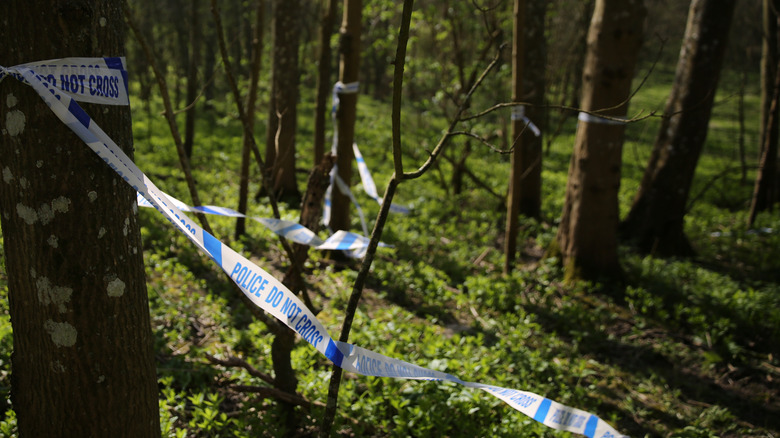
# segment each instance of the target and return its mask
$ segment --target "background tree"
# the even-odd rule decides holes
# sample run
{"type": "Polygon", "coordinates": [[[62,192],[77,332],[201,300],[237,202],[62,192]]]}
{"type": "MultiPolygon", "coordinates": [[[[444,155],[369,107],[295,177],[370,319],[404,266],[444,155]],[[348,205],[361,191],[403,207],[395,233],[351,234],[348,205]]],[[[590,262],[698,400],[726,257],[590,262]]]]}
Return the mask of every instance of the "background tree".
{"type": "MultiPolygon", "coordinates": [[[[361,44],[360,43],[362,24],[362,0],[344,0],[342,25],[340,31],[339,53],[340,57],[339,70],[339,81],[345,84],[357,82],[359,78],[361,44]]],[[[340,104],[337,114],[338,138],[336,164],[338,168],[338,175],[349,187],[351,180],[354,155],[352,145],[354,141],[354,129],[357,113],[357,93],[349,93],[340,95],[340,104]]],[[[335,187],[332,192],[330,227],[334,230],[348,230],[350,226],[350,199],[335,187]]]]}
{"type": "Polygon", "coordinates": [[[269,120],[267,132],[266,162],[273,186],[266,190],[273,190],[276,195],[293,201],[301,199],[297,185],[295,167],[298,87],[299,83],[298,57],[300,24],[299,20],[301,0],[274,0],[272,28],[273,40],[270,102],[269,103],[269,120]]]}
{"type": "Polygon", "coordinates": [[[621,225],[622,235],[634,243],[641,252],[662,255],[689,255],[694,251],[684,233],[683,222],[689,193],[696,166],[706,138],[710,116],[722,65],[731,21],[736,1],[693,0],[690,5],[685,35],[680,53],[673,87],[666,105],[664,117],[639,189],[627,217],[621,225]]]}
{"type": "MultiPolygon", "coordinates": [[[[568,177],[565,202],[557,237],[557,241],[568,277],[581,276],[613,275],[621,271],[617,256],[618,192],[620,184],[622,153],[625,125],[591,115],[591,119],[579,121],[568,177]]],[[[642,31],[645,9],[641,0],[597,0],[587,39],[588,48],[582,77],[583,91],[581,99],[581,110],[615,118],[626,116],[634,71],[643,36],[642,31]]]]}
{"type": "MultiPolygon", "coordinates": [[[[255,112],[262,60],[265,0],[256,0],[255,22],[251,47],[249,87],[246,96],[245,110],[248,129],[243,133],[239,185],[239,195],[238,212],[247,214],[251,153],[253,138],[248,137],[254,134],[255,112]]],[[[234,236],[237,239],[245,233],[246,218],[240,217],[236,219],[236,226],[234,236]]]]}
{"type": "Polygon", "coordinates": [[[756,180],[749,218],[749,226],[752,226],[758,213],[770,208],[777,199],[777,191],[778,187],[776,174],[778,149],[778,126],[780,126],[778,103],[778,67],[778,14],[780,10],[780,0],[763,0],[763,36],[761,70],[761,96],[760,145],[761,154],[759,172],[756,180]]]}
{"type": "MultiPolygon", "coordinates": [[[[20,437],[64,436],[160,437],[157,385],[141,243],[135,210],[136,194],[64,125],[59,121],[30,87],[6,78],[0,86],[0,121],[17,120],[14,130],[5,125],[0,136],[0,163],[5,177],[0,185],[0,204],[7,269],[14,340],[12,396],[20,437]]],[[[1,2],[0,9],[2,20],[0,58],[5,65],[72,56],[116,56],[124,54],[124,26],[120,1],[100,1],[62,2],[40,0],[1,2]]],[[[129,107],[85,107],[88,113],[129,154],[133,153],[129,107]]]]}
{"type": "MultiPolygon", "coordinates": [[[[546,127],[547,111],[543,108],[546,101],[547,48],[545,20],[547,16],[548,2],[543,0],[526,0],[526,10],[524,31],[525,35],[524,66],[523,73],[524,95],[521,99],[531,104],[525,108],[525,115],[544,133],[546,127]]],[[[519,210],[520,214],[533,218],[541,219],[542,166],[543,138],[532,134],[531,129],[526,129],[521,147],[522,174],[521,172],[519,210]]]]}
{"type": "Polygon", "coordinates": [[[316,90],[314,140],[314,163],[320,163],[325,152],[325,136],[327,119],[326,116],[329,107],[328,103],[332,88],[331,65],[332,50],[330,41],[336,17],[337,4],[337,0],[322,0],[322,7],[323,10],[320,25],[320,47],[318,61],[318,72],[316,82],[316,90]]]}
{"type": "Polygon", "coordinates": [[[185,118],[185,123],[183,145],[187,157],[191,159],[193,150],[196,112],[196,100],[198,96],[199,88],[198,72],[201,62],[200,56],[201,48],[201,38],[202,32],[199,22],[199,18],[200,12],[198,6],[201,2],[197,0],[191,0],[189,6],[189,26],[188,30],[189,42],[186,46],[187,54],[188,52],[186,83],[186,98],[185,103],[187,108],[185,118]]]}
{"type": "MultiPolygon", "coordinates": [[[[513,118],[513,139],[512,170],[510,175],[508,216],[505,240],[505,257],[504,272],[511,271],[516,252],[516,244],[519,222],[518,214],[539,219],[541,214],[542,137],[536,135],[527,127],[526,122],[516,114],[513,118]]],[[[514,79],[513,86],[524,86],[528,91],[513,92],[513,101],[525,101],[531,104],[523,107],[523,113],[540,129],[545,126],[546,112],[543,107],[545,100],[546,44],[545,26],[547,1],[525,0],[524,23],[522,27],[523,39],[522,61],[517,60],[518,54],[513,53],[513,59],[516,64],[522,62],[522,80],[514,79]]]]}
{"type": "MultiPolygon", "coordinates": [[[[579,107],[579,101],[582,91],[582,71],[587,50],[586,43],[590,20],[593,14],[595,0],[557,0],[549,7],[549,53],[547,71],[550,87],[548,100],[553,103],[574,108],[579,107]]],[[[567,110],[561,110],[556,124],[550,123],[556,134],[562,129],[566,120],[571,116],[572,112],[567,110]]]]}
{"type": "MultiPolygon", "coordinates": [[[[505,254],[504,273],[510,273],[515,257],[521,198],[521,187],[524,168],[528,163],[523,161],[524,156],[523,143],[524,139],[522,135],[526,125],[521,118],[513,117],[512,130],[512,145],[511,166],[507,204],[507,217],[505,239],[505,254]]],[[[525,49],[524,42],[525,14],[526,4],[525,0],[515,0],[513,10],[512,78],[512,101],[519,102],[523,95],[523,82],[525,49]]]]}

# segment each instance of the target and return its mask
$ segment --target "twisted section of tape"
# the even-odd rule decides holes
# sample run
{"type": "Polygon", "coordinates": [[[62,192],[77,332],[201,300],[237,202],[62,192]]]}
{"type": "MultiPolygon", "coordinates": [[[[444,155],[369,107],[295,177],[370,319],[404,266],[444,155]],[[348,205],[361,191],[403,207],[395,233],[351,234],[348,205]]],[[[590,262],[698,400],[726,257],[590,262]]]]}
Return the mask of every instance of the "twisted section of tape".
{"type": "Polygon", "coordinates": [[[337,366],[349,371],[368,376],[388,377],[423,380],[450,381],[467,387],[481,389],[504,401],[513,408],[551,428],[601,438],[614,438],[623,436],[603,420],[590,413],[558,403],[534,393],[461,380],[454,375],[425,368],[353,345],[333,340],[322,323],[296,296],[277,279],[205,231],[179,208],[176,203],[157,187],[89,116],[76,102],[78,95],[72,98],[29,67],[17,66],[4,70],[33,87],[57,117],[75,133],[128,184],[223,269],[253,303],[283,322],[337,366]]]}
{"type": "MultiPolygon", "coordinates": [[[[330,225],[332,192],[334,184],[344,196],[348,196],[357,209],[364,235],[368,235],[368,229],[362,209],[348,185],[338,176],[338,166],[334,165],[330,175],[331,182],[325,193],[325,200],[323,212],[323,222],[326,227],[330,225]]],[[[331,114],[333,122],[333,133],[332,154],[337,155],[338,134],[337,113],[340,102],[339,94],[356,94],[359,90],[359,82],[345,84],[340,81],[333,86],[333,97],[331,114]]],[[[366,194],[381,205],[382,199],[378,194],[375,183],[364,159],[358,148],[357,143],[353,142],[353,150],[363,188],[366,194]]],[[[391,211],[404,214],[408,214],[410,210],[406,207],[391,203],[391,211]]]]}
{"type": "MultiPolygon", "coordinates": [[[[311,230],[296,222],[280,219],[248,216],[230,208],[210,205],[200,206],[190,206],[166,193],[165,194],[172,203],[183,212],[192,212],[229,217],[241,217],[254,220],[265,226],[271,231],[283,237],[296,243],[309,246],[321,250],[341,250],[348,251],[354,255],[363,255],[368,246],[369,239],[365,236],[350,232],[340,230],[324,240],[311,230]]],[[[138,192],[137,202],[140,207],[152,208],[155,206],[138,192]]],[[[379,246],[388,247],[392,246],[380,242],[379,246]]]]}
{"type": "Polygon", "coordinates": [[[334,84],[332,95],[332,103],[331,116],[333,123],[333,130],[332,153],[335,155],[337,151],[338,135],[337,113],[340,103],[340,95],[345,94],[357,94],[359,90],[359,82],[354,82],[345,84],[339,81],[334,84]]]}
{"type": "Polygon", "coordinates": [[[511,121],[520,120],[524,122],[529,129],[533,132],[536,137],[540,137],[541,133],[540,129],[526,116],[525,111],[525,105],[516,105],[512,107],[511,116],[511,121]]]}

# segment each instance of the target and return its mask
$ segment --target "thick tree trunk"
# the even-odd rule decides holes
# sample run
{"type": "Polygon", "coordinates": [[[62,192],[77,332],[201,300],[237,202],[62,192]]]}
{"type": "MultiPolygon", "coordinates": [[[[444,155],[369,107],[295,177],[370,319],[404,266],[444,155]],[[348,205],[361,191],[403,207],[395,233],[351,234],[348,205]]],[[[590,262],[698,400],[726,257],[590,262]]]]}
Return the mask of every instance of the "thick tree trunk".
{"type": "MultiPolygon", "coordinates": [[[[360,41],[362,13],[362,0],[344,0],[343,7],[343,19],[340,31],[340,65],[339,80],[345,84],[357,82],[359,77],[360,57],[360,41]]],[[[350,186],[354,157],[352,146],[354,139],[354,129],[356,118],[357,93],[340,95],[340,104],[337,115],[338,137],[336,164],[338,168],[338,174],[346,184],[350,186]]],[[[350,230],[350,199],[335,187],[332,191],[332,202],[330,226],[333,230],[350,230]]]]}
{"type": "MultiPolygon", "coordinates": [[[[156,377],[140,235],[136,215],[136,194],[60,121],[30,87],[8,78],[0,85],[0,124],[0,167],[4,176],[0,186],[0,201],[14,342],[11,395],[21,437],[160,437],[156,377]]],[[[116,56],[124,53],[124,24],[120,2],[88,0],[65,2],[46,0],[0,2],[0,57],[4,65],[71,56],[116,56]]],[[[84,106],[94,119],[129,154],[133,154],[129,108],[84,106]]]]}
{"type": "MultiPolygon", "coordinates": [[[[567,277],[595,277],[603,275],[612,276],[621,272],[617,254],[618,197],[625,126],[606,119],[590,116],[580,118],[569,173],[564,207],[557,238],[567,277]]],[[[583,74],[582,110],[619,118],[626,115],[635,66],[642,39],[642,31],[645,9],[641,0],[597,0],[588,36],[588,48],[583,74]]]]}
{"type": "Polygon", "coordinates": [[[664,118],[640,187],[629,213],[621,226],[622,235],[634,243],[641,252],[662,255],[690,255],[694,251],[683,231],[683,219],[691,185],[698,160],[706,138],[712,105],[716,92],[732,16],[736,0],[692,0],[678,64],[674,85],[666,105],[664,118]]]}
{"type": "Polygon", "coordinates": [[[297,186],[295,168],[297,113],[298,88],[299,82],[298,57],[300,17],[300,0],[275,0],[273,4],[274,15],[273,22],[272,83],[268,130],[267,135],[266,165],[271,174],[272,189],[279,199],[286,199],[297,203],[300,199],[300,193],[297,186]]]}

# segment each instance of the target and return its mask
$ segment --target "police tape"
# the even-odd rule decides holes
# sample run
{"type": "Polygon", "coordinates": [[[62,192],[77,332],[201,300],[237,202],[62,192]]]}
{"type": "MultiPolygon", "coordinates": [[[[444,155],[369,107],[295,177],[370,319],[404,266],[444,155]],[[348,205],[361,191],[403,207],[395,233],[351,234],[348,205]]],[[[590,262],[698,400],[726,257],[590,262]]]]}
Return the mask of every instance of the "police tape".
{"type": "Polygon", "coordinates": [[[193,221],[163,192],[158,189],[154,184],[76,102],[81,95],[72,96],[27,66],[17,66],[2,70],[27,83],[36,91],[58,118],[78,136],[127,183],[226,272],[252,302],[287,325],[333,363],[347,371],[367,376],[388,377],[419,380],[450,381],[464,386],[483,390],[502,400],[516,410],[553,429],[582,434],[588,437],[609,438],[623,436],[596,415],[558,403],[534,393],[462,380],[451,374],[425,368],[350,344],[333,340],[323,325],[315,316],[292,292],[273,276],[218,240],[193,221]]]}
{"type": "Polygon", "coordinates": [[[533,132],[536,137],[541,137],[541,130],[526,116],[525,111],[525,105],[516,105],[512,107],[511,116],[512,121],[518,120],[523,121],[529,129],[533,132]]]}
{"type": "Polygon", "coordinates": [[[608,125],[626,125],[627,121],[616,118],[607,118],[584,112],[579,112],[578,116],[578,120],[587,123],[599,124],[608,125]]]}
{"type": "Polygon", "coordinates": [[[56,59],[19,65],[11,69],[0,69],[0,82],[7,74],[23,82],[27,80],[13,69],[25,68],[33,69],[36,73],[44,78],[48,83],[80,101],[92,103],[111,105],[129,105],[128,81],[124,58],[116,57],[106,57],[104,58],[74,58],[56,59]]]}
{"type": "MultiPolygon", "coordinates": [[[[323,214],[323,222],[327,228],[330,222],[331,213],[332,191],[334,186],[338,187],[339,191],[350,199],[357,209],[364,235],[368,235],[368,229],[362,209],[356,198],[342,178],[338,175],[338,166],[334,165],[330,174],[330,186],[326,189],[323,214]]],[[[337,155],[338,134],[337,111],[340,104],[340,94],[356,94],[359,90],[359,81],[346,84],[339,81],[333,86],[331,115],[333,123],[333,139],[331,153],[337,155]]],[[[375,183],[364,159],[358,148],[357,143],[353,141],[353,151],[364,191],[369,196],[381,205],[383,200],[378,194],[375,183]]],[[[397,213],[409,214],[410,208],[392,203],[390,210],[397,213]]]]}
{"type": "MultiPolygon", "coordinates": [[[[165,193],[172,203],[183,212],[201,213],[226,217],[240,217],[254,220],[263,225],[271,231],[295,243],[309,246],[321,250],[337,250],[346,251],[350,257],[363,257],[368,246],[369,240],[366,236],[342,230],[339,230],[324,240],[311,230],[299,223],[283,219],[249,216],[227,207],[209,205],[199,206],[190,206],[170,195],[165,193]]],[[[153,208],[155,206],[138,192],[137,197],[137,204],[141,207],[153,208]]],[[[379,245],[383,247],[393,247],[380,241],[379,245]]]]}
{"type": "MultiPolygon", "coordinates": [[[[358,148],[357,143],[353,143],[353,152],[356,160],[359,173],[364,191],[367,195],[376,201],[381,205],[384,199],[378,195],[375,183],[364,159],[358,148]]],[[[408,214],[411,210],[407,207],[393,203],[391,203],[390,211],[403,214],[408,214]]]]}

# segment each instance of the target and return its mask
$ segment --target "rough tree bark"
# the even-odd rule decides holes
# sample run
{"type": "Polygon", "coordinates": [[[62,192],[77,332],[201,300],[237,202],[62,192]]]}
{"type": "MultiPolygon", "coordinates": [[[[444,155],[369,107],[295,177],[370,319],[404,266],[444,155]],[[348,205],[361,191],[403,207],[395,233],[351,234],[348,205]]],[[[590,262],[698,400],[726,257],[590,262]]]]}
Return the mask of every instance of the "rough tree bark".
{"type": "Polygon", "coordinates": [[[628,215],[621,225],[621,235],[636,245],[639,251],[664,256],[693,254],[693,249],[684,233],[683,223],[688,197],[696,166],[707,135],[708,125],[722,65],[727,40],[736,0],[693,0],[690,5],[687,25],[678,62],[675,80],[665,108],[665,114],[638,192],[628,215]]]}
{"type": "MultiPolygon", "coordinates": [[[[0,167],[4,176],[0,186],[0,201],[14,342],[11,397],[17,414],[19,433],[22,437],[75,436],[160,437],[155,364],[141,245],[136,213],[136,193],[60,122],[31,88],[9,78],[0,83],[0,125],[0,167]]],[[[5,65],[72,56],[115,56],[124,54],[124,25],[120,1],[77,1],[29,0],[0,2],[0,58],[5,65]]],[[[86,111],[129,155],[133,151],[129,108],[85,106],[86,111]]]]}
{"type": "MultiPolygon", "coordinates": [[[[621,171],[622,150],[625,130],[624,124],[593,116],[579,122],[570,166],[564,207],[557,237],[557,242],[565,268],[567,278],[580,277],[615,276],[621,271],[617,255],[618,199],[621,171]]],[[[597,0],[587,39],[588,48],[582,77],[583,89],[581,100],[581,110],[619,119],[626,115],[634,71],[643,35],[643,20],[646,12],[642,0],[597,0]]]]}

